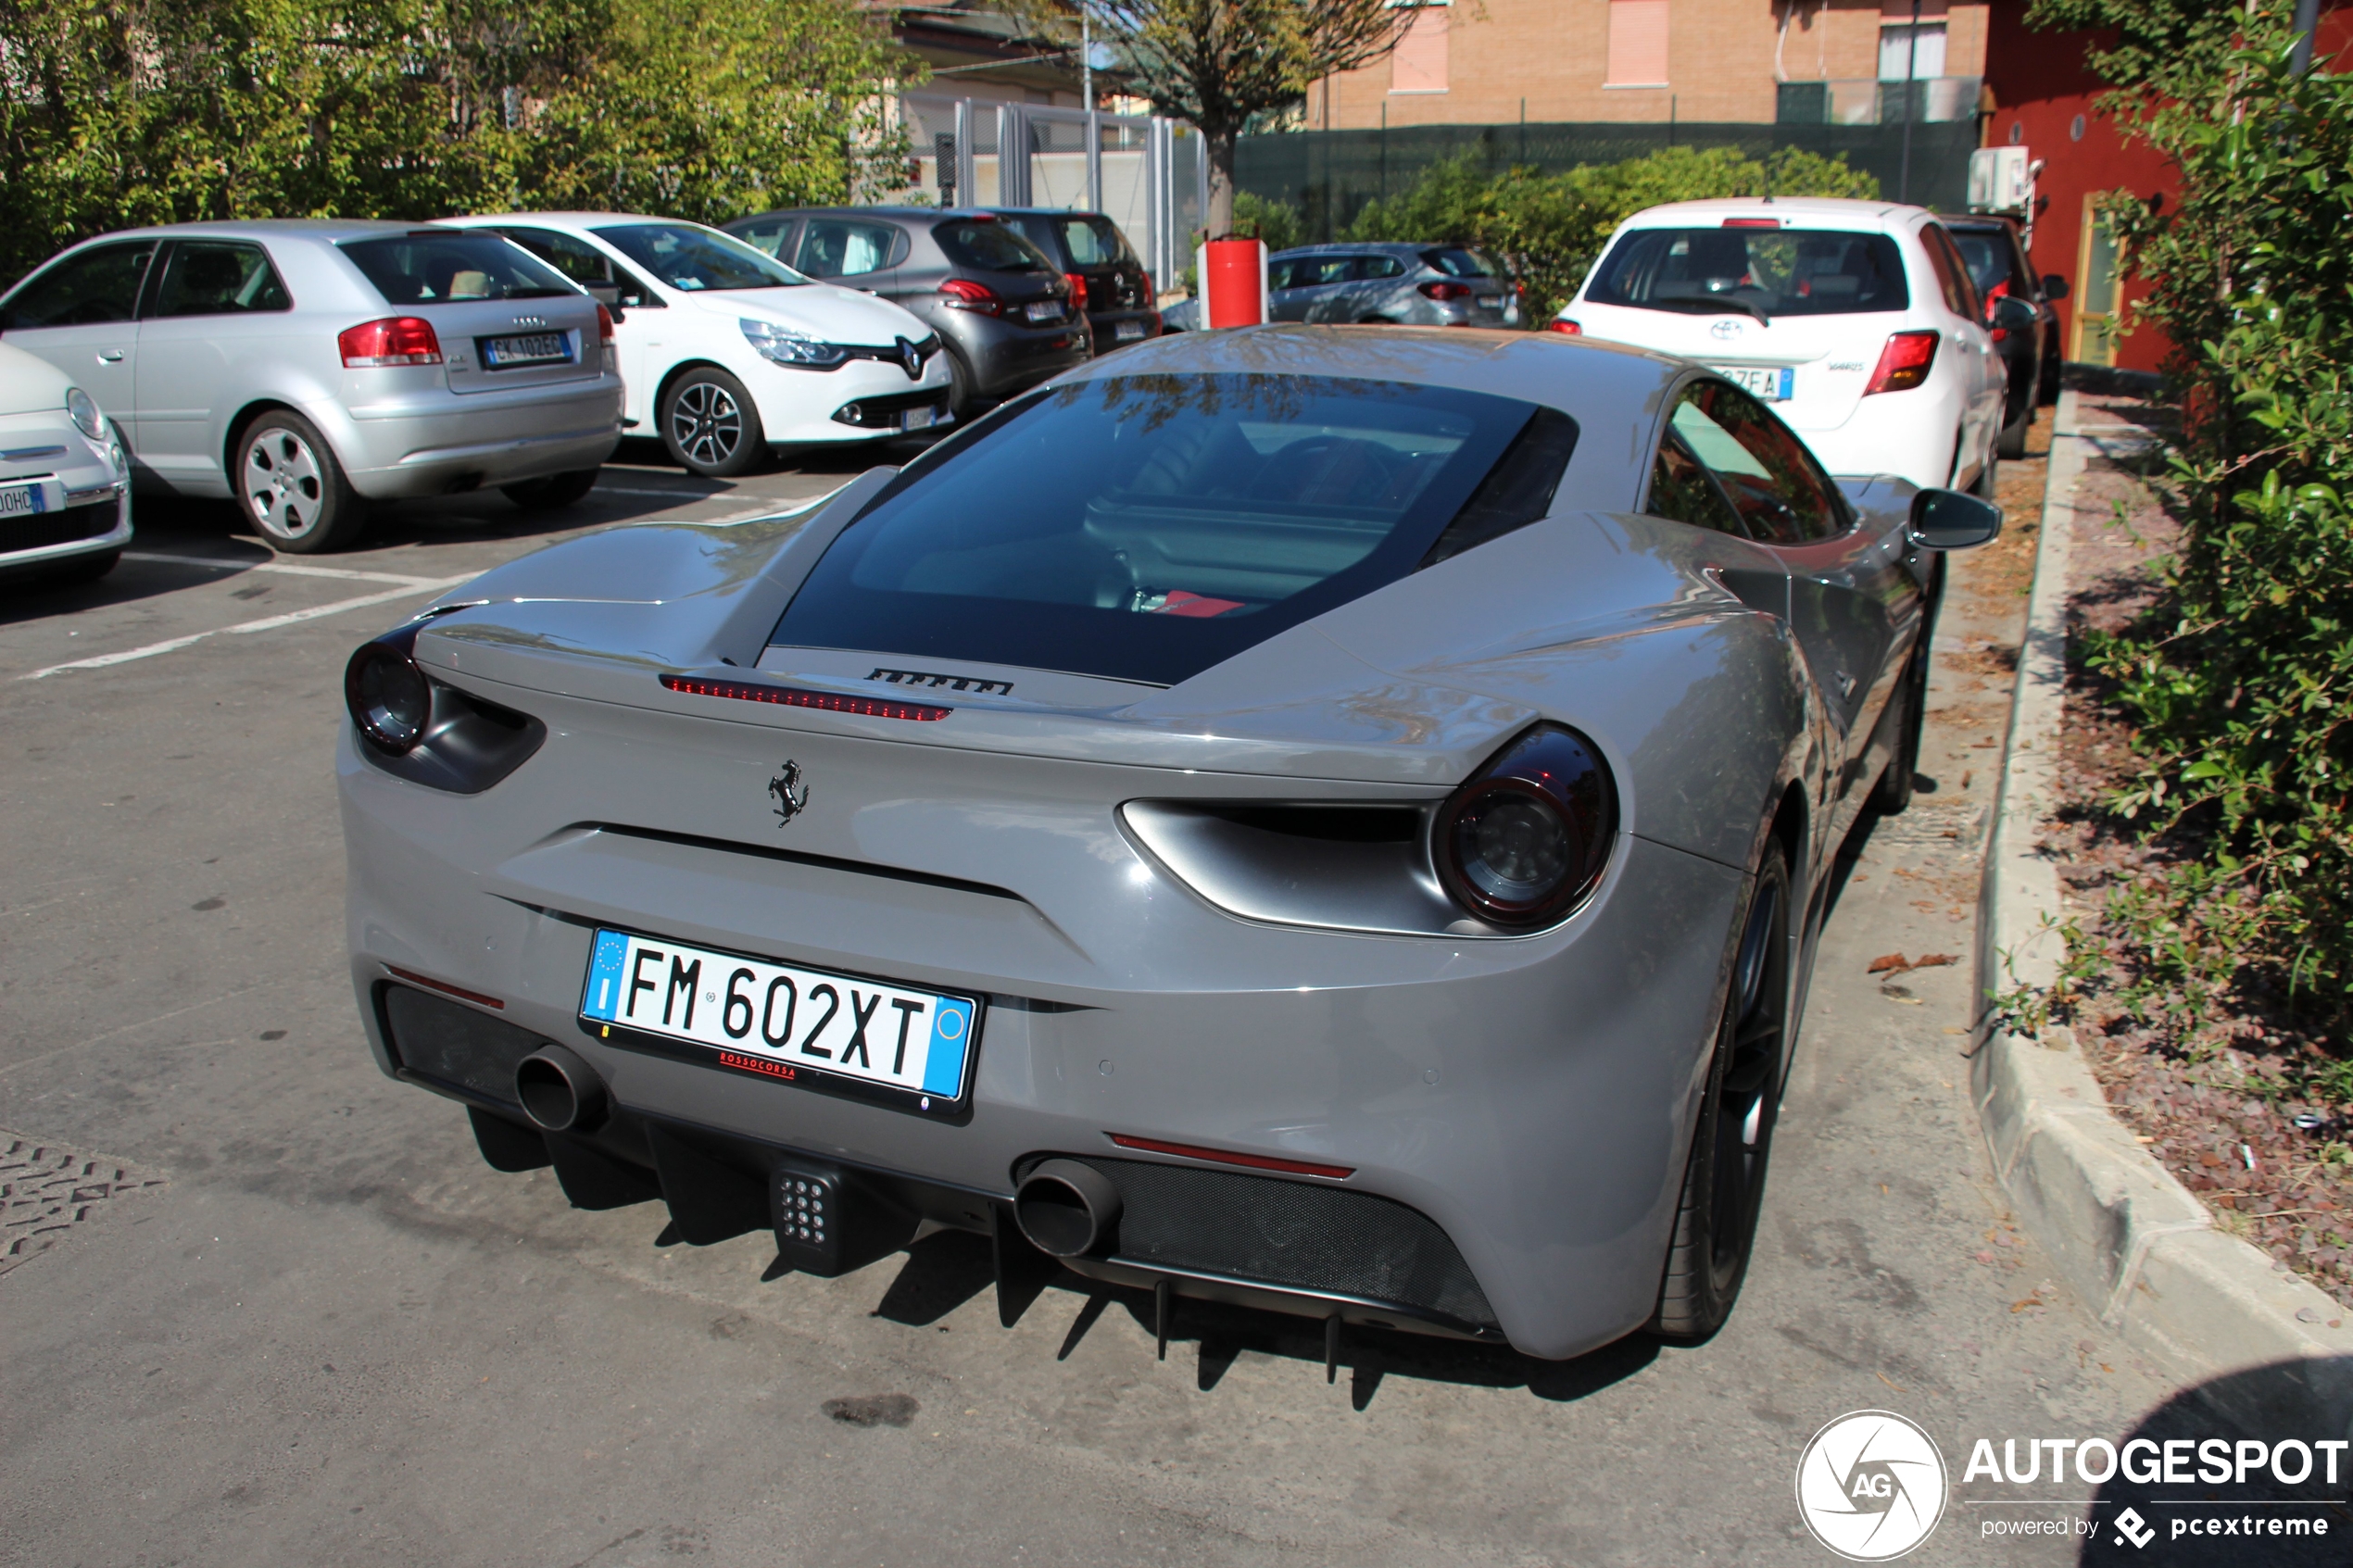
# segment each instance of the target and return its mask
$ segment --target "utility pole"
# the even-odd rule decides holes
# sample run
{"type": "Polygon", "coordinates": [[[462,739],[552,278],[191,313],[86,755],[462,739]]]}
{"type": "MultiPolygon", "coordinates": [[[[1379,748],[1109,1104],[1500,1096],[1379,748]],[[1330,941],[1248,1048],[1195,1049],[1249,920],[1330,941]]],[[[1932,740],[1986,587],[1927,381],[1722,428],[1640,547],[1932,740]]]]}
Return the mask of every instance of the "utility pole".
{"type": "Polygon", "coordinates": [[[1096,107],[1091,61],[1090,13],[1086,4],[1081,0],[1080,9],[1082,31],[1082,106],[1091,114],[1096,107]]]}
{"type": "Polygon", "coordinates": [[[1914,87],[1920,14],[1920,0],[1911,0],[1910,25],[1906,38],[1906,69],[1903,90],[1901,152],[1899,169],[1899,204],[1908,203],[1908,182],[1911,154],[1914,87]]]}

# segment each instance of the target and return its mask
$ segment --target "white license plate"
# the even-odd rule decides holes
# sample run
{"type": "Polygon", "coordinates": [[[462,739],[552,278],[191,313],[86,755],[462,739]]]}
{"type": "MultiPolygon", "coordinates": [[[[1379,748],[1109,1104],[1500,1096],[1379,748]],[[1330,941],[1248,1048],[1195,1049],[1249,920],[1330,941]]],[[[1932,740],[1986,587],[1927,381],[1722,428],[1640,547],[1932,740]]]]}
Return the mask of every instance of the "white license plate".
{"type": "Polygon", "coordinates": [[[914,431],[929,428],[936,422],[939,410],[931,405],[906,408],[902,418],[902,430],[914,431]]]}
{"type": "Polygon", "coordinates": [[[571,356],[567,336],[561,332],[491,339],[484,345],[484,362],[495,369],[531,364],[570,361],[571,356]]]}
{"type": "Polygon", "coordinates": [[[1793,368],[1715,367],[1716,372],[1767,402],[1786,400],[1793,396],[1793,368]]]}
{"type": "Polygon", "coordinates": [[[1034,323],[1059,319],[1063,313],[1063,307],[1059,302],[1045,301],[1027,305],[1026,311],[1026,319],[1034,323]]]}
{"type": "Polygon", "coordinates": [[[63,484],[54,481],[36,481],[0,485],[0,517],[25,516],[55,512],[63,508],[65,493],[63,484]]]}
{"type": "Polygon", "coordinates": [[[851,1084],[900,1092],[926,1110],[952,1110],[967,1095],[980,1012],[975,1000],[705,949],[612,930],[598,931],[579,1010],[584,1020],[605,1028],[629,1030],[706,1048],[716,1065],[789,1082],[851,1084]]]}
{"type": "Polygon", "coordinates": [[[1145,324],[1140,321],[1130,320],[1119,322],[1115,326],[1115,341],[1122,342],[1140,340],[1145,336],[1145,324]]]}

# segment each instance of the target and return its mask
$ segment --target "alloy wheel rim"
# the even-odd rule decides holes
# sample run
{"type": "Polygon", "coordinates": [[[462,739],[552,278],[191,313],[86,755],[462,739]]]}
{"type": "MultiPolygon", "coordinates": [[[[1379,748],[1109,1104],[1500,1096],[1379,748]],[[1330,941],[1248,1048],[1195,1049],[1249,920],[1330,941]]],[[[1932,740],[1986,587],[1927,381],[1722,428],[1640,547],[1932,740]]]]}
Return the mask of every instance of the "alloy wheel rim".
{"type": "Polygon", "coordinates": [[[695,382],[681,389],[673,402],[671,424],[672,435],[681,453],[691,461],[715,467],[731,458],[742,441],[742,415],[735,399],[723,388],[710,382],[695,382]]]}
{"type": "Polygon", "coordinates": [[[322,467],[303,437],[285,427],[271,427],[249,443],[244,468],[244,493],[248,511],[265,533],[287,540],[303,538],[317,529],[325,509],[322,467]]]}
{"type": "Polygon", "coordinates": [[[1786,885],[1776,880],[1760,888],[1743,937],[1734,979],[1733,1019],[1724,1047],[1730,1054],[1719,1086],[1713,1168],[1711,1269],[1720,1280],[1739,1267],[1760,1200],[1768,1143],[1780,1081],[1787,1031],[1788,900],[1786,885]]]}

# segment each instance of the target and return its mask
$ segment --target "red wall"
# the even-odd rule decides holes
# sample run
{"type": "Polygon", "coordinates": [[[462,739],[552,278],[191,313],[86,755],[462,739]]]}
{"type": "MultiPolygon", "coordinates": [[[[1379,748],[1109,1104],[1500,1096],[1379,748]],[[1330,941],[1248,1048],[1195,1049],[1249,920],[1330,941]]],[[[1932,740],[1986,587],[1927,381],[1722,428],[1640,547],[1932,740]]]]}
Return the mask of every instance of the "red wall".
{"type": "MultiPolygon", "coordinates": [[[[2032,256],[2037,273],[2061,275],[2077,291],[2082,218],[2088,197],[2121,188],[2144,198],[2161,190],[2171,200],[2179,183],[2173,166],[2142,142],[2126,143],[2113,121],[2097,112],[2093,103],[2106,89],[2086,65],[2086,55],[2102,42],[2100,34],[2034,31],[2024,25],[2027,0],[1990,0],[1984,79],[1995,107],[1983,130],[1986,145],[2008,144],[2014,135],[2046,165],[2039,182],[2032,256]],[[2072,138],[2072,122],[2080,114],[2086,124],[2081,141],[2072,138]]],[[[2336,70],[2353,69],[2353,4],[2323,2],[2315,49],[2336,70]]],[[[2126,332],[2118,343],[2117,363],[2125,369],[2158,370],[2170,347],[2162,333],[2146,325],[2126,332]]],[[[2122,324],[2131,327],[2131,303],[2145,295],[2146,284],[2129,277],[2121,286],[2122,324]]],[[[2072,298],[2060,304],[2063,350],[2071,348],[2072,298]]]]}
{"type": "MultiPolygon", "coordinates": [[[[2178,185],[2172,164],[2142,143],[2126,144],[2113,120],[2096,111],[2093,102],[2106,90],[2085,65],[2086,54],[2101,41],[2091,33],[2056,33],[2029,30],[2023,21],[2027,0],[1992,0],[1986,52],[1986,82],[1995,107],[1984,129],[1987,145],[2007,144],[2019,126],[2019,140],[2046,164],[2038,182],[2032,254],[2036,272],[2067,278],[2071,298],[2059,304],[2063,351],[2072,353],[2073,294],[2080,292],[2079,266],[2083,212],[2091,195],[2122,187],[2143,198],[2162,189],[2171,200],[2178,185]],[[2080,115],[2085,123],[2082,138],[2072,139],[2072,121],[2080,115]]],[[[2125,369],[2158,370],[2169,347],[2162,334],[2146,326],[2126,332],[2118,343],[2117,363],[2125,369]]],[[[2129,279],[2120,290],[2130,325],[2129,302],[2146,295],[2145,284],[2129,279]]]]}

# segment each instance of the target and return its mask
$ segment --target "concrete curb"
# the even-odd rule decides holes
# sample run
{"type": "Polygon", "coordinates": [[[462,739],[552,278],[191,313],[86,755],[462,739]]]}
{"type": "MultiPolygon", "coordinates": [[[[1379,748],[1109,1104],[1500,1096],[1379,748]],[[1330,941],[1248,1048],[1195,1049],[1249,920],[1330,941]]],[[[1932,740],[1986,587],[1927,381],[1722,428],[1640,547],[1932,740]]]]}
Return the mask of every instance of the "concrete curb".
{"type": "MultiPolygon", "coordinates": [[[[2248,1368],[2271,1367],[2284,1375],[2232,1381],[2210,1391],[2231,1416],[2257,1429],[2309,1437],[2353,1434],[2353,1326],[2327,1327],[2353,1317],[2316,1286],[2278,1270],[2264,1253],[2215,1227],[2211,1213],[2143,1148],[2112,1114],[2070,1030],[2057,1026],[2034,1038],[1980,1022],[1983,1038],[1971,1058],[1971,1089],[1994,1167],[2019,1215],[2072,1288],[2131,1343],[2184,1386],[2208,1385],[2248,1368]]],[[[2064,696],[2070,527],[2078,483],[2092,454],[2127,451],[2142,443],[2138,431],[2084,426],[2076,392],[2066,391],[2058,406],[2031,602],[1980,897],[1976,968],[1979,1004],[1999,991],[2053,984],[2064,953],[2057,864],[2040,851],[2037,824],[2057,806],[2057,746],[2064,696]]]]}

